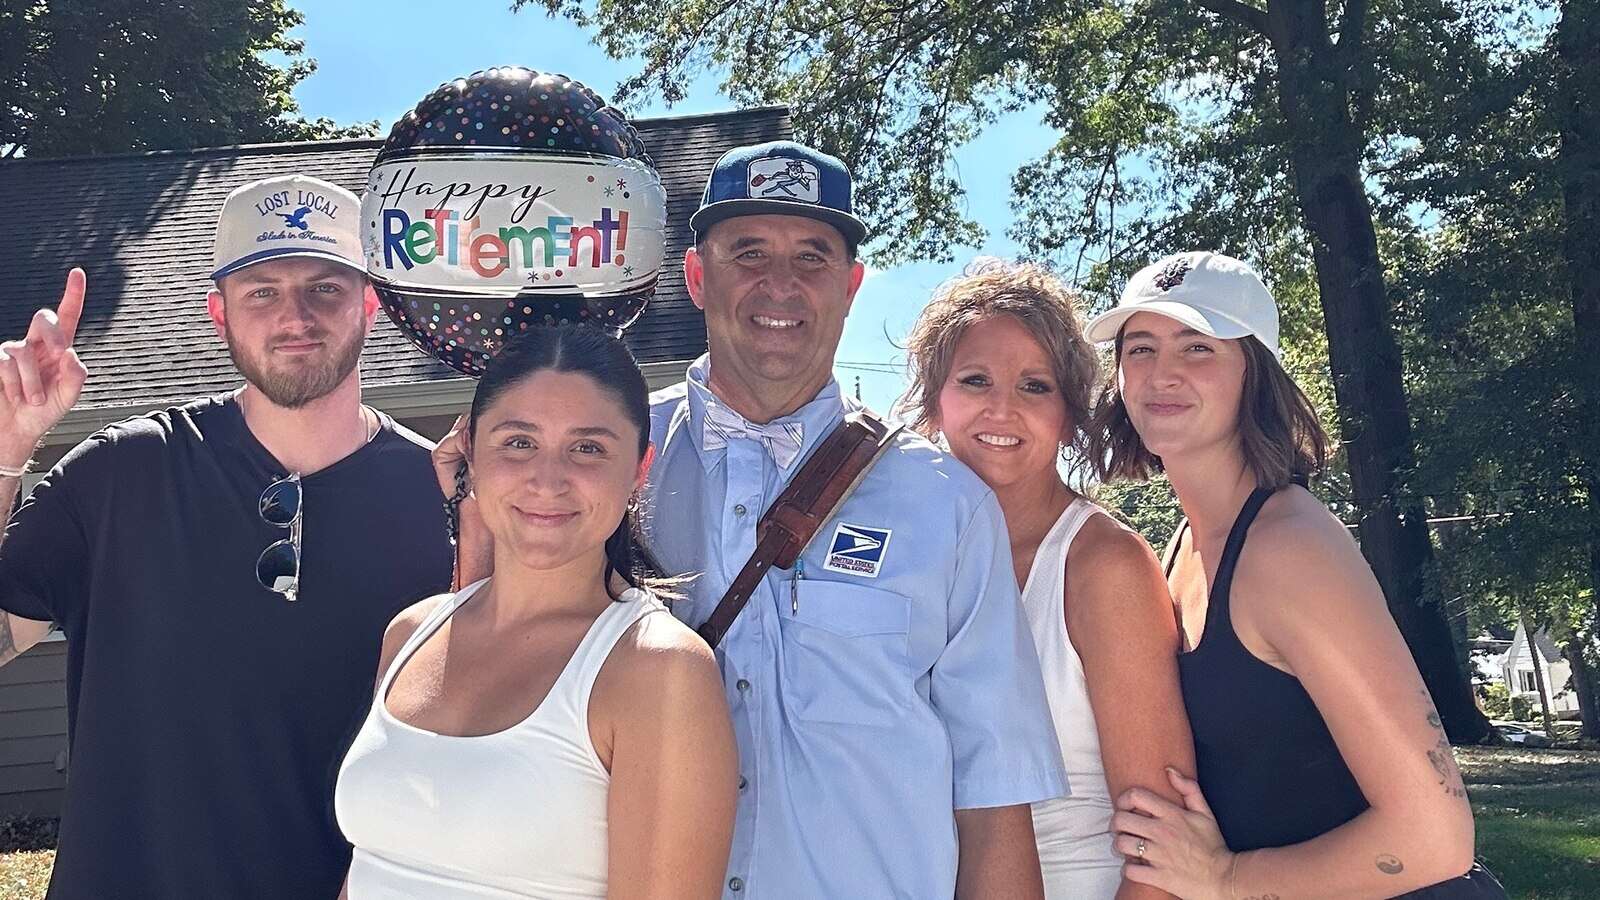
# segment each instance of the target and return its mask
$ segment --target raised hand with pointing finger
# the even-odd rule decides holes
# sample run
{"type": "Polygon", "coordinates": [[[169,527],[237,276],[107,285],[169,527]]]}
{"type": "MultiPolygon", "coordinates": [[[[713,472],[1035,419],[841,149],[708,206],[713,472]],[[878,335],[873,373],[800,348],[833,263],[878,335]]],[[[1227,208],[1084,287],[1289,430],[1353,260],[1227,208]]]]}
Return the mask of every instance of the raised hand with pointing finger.
{"type": "Polygon", "coordinates": [[[85,273],[72,270],[61,298],[0,344],[0,467],[0,500],[9,501],[23,485],[19,473],[43,435],[50,467],[11,510],[0,539],[0,666],[18,658],[57,624],[72,671],[65,700],[74,725],[72,768],[50,887],[52,897],[334,897],[351,861],[350,847],[332,820],[328,760],[345,752],[353,719],[368,710],[384,630],[397,611],[449,587],[450,557],[440,492],[432,481],[425,440],[361,401],[360,355],[379,305],[366,274],[357,195],[305,174],[285,174],[240,185],[222,201],[208,270],[212,287],[180,304],[181,280],[165,299],[191,332],[177,339],[131,314],[124,323],[174,364],[226,350],[239,378],[230,389],[178,370],[179,381],[203,381],[210,393],[190,399],[155,397],[140,384],[124,384],[120,415],[67,442],[68,410],[84,403],[85,368],[74,351],[85,300],[85,273]],[[120,838],[130,820],[142,823],[137,846],[120,838]],[[191,334],[210,322],[217,342],[191,334]],[[190,642],[217,652],[175,652],[190,642]],[[304,228],[282,227],[291,212],[304,228]]]}
{"type": "Polygon", "coordinates": [[[73,346],[84,303],[86,279],[83,269],[70,270],[58,308],[37,310],[23,339],[0,343],[0,474],[20,473],[27,464],[38,442],[76,403],[88,374],[73,346]]]}

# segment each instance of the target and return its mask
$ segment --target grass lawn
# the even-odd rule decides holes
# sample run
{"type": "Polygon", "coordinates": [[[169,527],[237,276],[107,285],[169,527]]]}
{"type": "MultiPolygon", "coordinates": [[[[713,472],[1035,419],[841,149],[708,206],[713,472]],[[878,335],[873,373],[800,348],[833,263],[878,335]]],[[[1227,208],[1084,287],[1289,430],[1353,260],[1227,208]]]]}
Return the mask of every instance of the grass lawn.
{"type": "Polygon", "coordinates": [[[1457,748],[1457,754],[1476,813],[1478,852],[1514,897],[1530,900],[1585,900],[1600,898],[1600,752],[1529,750],[1502,748],[1457,748]]]}
{"type": "MultiPolygon", "coordinates": [[[[1477,816],[1478,852],[1517,900],[1593,900],[1600,897],[1600,752],[1529,750],[1517,748],[1457,748],[1457,753],[1477,816]]],[[[40,833],[49,834],[51,830],[27,826],[0,828],[0,900],[43,900],[55,851],[37,848],[40,833]]]]}

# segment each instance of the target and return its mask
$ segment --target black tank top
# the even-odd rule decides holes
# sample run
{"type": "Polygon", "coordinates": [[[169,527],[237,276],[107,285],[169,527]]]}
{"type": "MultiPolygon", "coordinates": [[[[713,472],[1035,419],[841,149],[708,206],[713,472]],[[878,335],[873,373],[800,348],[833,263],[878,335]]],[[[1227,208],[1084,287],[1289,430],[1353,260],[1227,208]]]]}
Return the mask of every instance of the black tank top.
{"type": "MultiPolygon", "coordinates": [[[[1198,780],[1229,848],[1235,852],[1301,843],[1338,827],[1369,808],[1365,797],[1344,761],[1318,709],[1297,678],[1255,657],[1238,639],[1230,615],[1231,582],[1249,527],[1273,492],[1259,487],[1249,496],[1232,527],[1212,585],[1201,640],[1193,650],[1179,655],[1180,682],[1195,742],[1198,780]]],[[[1399,896],[1432,900],[1504,900],[1506,894],[1495,878],[1477,862],[1465,875],[1399,896]]],[[[1170,575],[1175,552],[1166,560],[1165,571],[1170,575]]]]}
{"type": "Polygon", "coordinates": [[[1311,839],[1351,820],[1369,805],[1338,749],[1320,713],[1298,679],[1255,657],[1237,638],[1230,616],[1231,582],[1251,524],[1272,491],[1259,488],[1250,495],[1232,527],[1212,585],[1201,639],[1194,649],[1178,656],[1181,685],[1195,741],[1198,779],[1230,849],[1238,851],[1293,844],[1311,839]]]}

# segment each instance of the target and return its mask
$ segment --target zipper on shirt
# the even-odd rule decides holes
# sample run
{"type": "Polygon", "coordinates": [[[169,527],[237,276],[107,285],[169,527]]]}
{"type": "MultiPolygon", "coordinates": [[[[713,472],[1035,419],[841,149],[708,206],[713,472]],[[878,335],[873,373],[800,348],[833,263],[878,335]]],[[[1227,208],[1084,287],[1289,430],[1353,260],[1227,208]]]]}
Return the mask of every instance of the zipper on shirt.
{"type": "Polygon", "coordinates": [[[798,588],[799,582],[804,578],[804,567],[802,559],[796,559],[795,573],[791,581],[791,611],[793,615],[798,615],[798,588]]]}

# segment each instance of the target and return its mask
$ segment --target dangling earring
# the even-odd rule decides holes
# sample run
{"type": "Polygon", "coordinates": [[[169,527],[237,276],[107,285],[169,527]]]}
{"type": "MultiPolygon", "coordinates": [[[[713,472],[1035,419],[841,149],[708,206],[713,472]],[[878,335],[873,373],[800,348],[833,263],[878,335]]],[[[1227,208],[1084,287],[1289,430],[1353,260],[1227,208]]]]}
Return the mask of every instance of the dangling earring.
{"type": "Polygon", "coordinates": [[[471,493],[470,477],[468,464],[463,460],[458,466],[454,476],[455,484],[455,493],[443,503],[447,517],[448,538],[453,547],[457,542],[460,532],[460,505],[471,493]]]}

